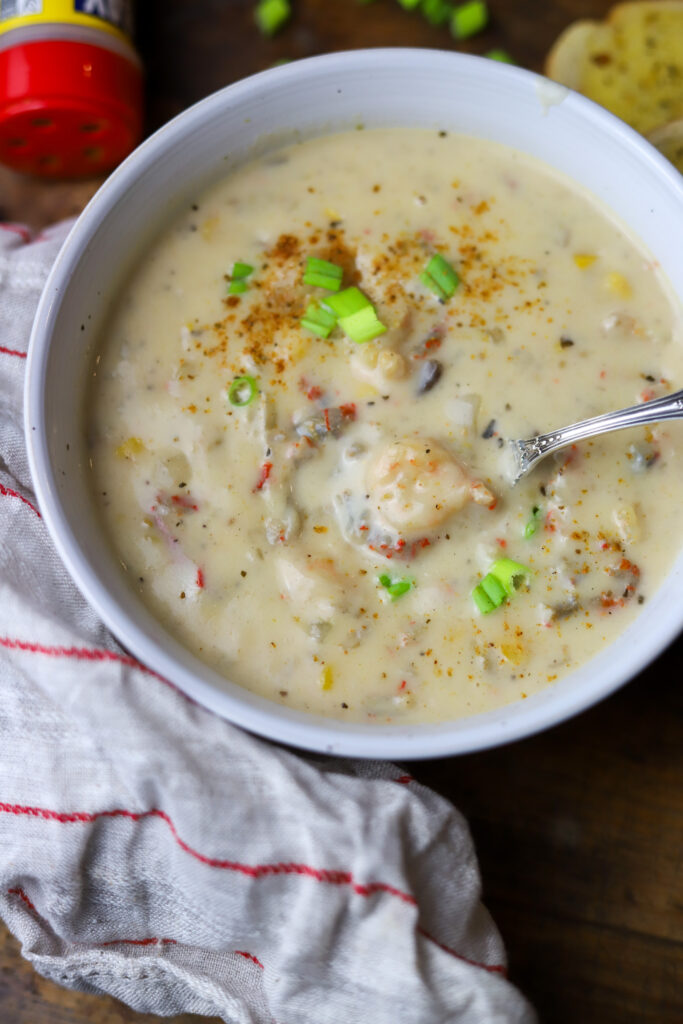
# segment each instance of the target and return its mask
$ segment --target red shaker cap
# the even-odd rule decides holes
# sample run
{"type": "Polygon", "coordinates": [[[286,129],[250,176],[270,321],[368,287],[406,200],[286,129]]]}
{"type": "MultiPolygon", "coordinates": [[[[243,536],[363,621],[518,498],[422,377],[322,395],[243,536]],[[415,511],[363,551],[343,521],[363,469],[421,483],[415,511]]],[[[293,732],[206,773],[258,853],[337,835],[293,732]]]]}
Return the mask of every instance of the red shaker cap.
{"type": "Polygon", "coordinates": [[[110,170],[130,152],[140,139],[142,130],[142,70],[134,59],[100,46],[68,40],[43,40],[19,44],[0,51],[0,161],[16,170],[45,177],[64,178],[93,176],[110,170]]]}

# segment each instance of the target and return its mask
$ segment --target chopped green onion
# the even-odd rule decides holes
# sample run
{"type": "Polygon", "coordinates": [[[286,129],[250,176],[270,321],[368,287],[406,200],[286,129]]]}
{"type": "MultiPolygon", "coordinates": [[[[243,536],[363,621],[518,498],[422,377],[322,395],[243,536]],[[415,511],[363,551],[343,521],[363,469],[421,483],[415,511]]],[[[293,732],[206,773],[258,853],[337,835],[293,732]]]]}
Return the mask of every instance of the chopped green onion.
{"type": "Polygon", "coordinates": [[[413,581],[409,579],[404,579],[392,580],[390,576],[386,574],[382,574],[378,579],[380,584],[385,588],[393,601],[408,592],[414,585],[413,581]]]}
{"type": "Polygon", "coordinates": [[[497,608],[505,599],[506,595],[506,591],[503,585],[493,573],[489,572],[482,580],[480,585],[488,597],[497,608]]]}
{"type": "Polygon", "coordinates": [[[234,379],[228,391],[228,400],[233,406],[243,407],[248,405],[258,393],[259,389],[256,380],[247,374],[234,379]]]}
{"type": "Polygon", "coordinates": [[[509,53],[501,48],[494,48],[485,53],[484,56],[489,59],[504,63],[514,64],[516,63],[509,53]]]}
{"type": "Polygon", "coordinates": [[[494,610],[496,606],[488,596],[481,585],[477,585],[472,592],[472,597],[479,610],[483,614],[487,614],[494,610]]]}
{"type": "Polygon", "coordinates": [[[525,566],[508,558],[504,558],[496,561],[491,568],[491,573],[496,577],[503,587],[508,595],[512,595],[519,585],[517,581],[530,575],[531,571],[525,566]]]}
{"type": "Polygon", "coordinates": [[[532,510],[531,517],[528,521],[525,526],[523,535],[525,539],[529,539],[531,537],[537,532],[540,514],[540,509],[538,506],[534,506],[532,510]]]}
{"type": "Polygon", "coordinates": [[[234,264],[230,274],[230,282],[228,286],[228,294],[242,294],[248,290],[248,286],[246,280],[253,272],[254,268],[250,265],[243,262],[237,261],[234,264]]]}
{"type": "Polygon", "coordinates": [[[254,269],[253,266],[243,262],[238,261],[234,263],[230,276],[232,280],[245,279],[250,276],[254,269]]]}
{"type": "Polygon", "coordinates": [[[353,286],[333,296],[326,296],[321,305],[335,314],[338,318],[339,325],[350,339],[358,343],[364,343],[384,333],[387,329],[378,318],[374,307],[368,298],[357,287],[353,286]]]}
{"type": "Polygon", "coordinates": [[[261,32],[266,35],[271,36],[275,34],[287,21],[291,14],[291,5],[289,0],[260,0],[255,11],[255,20],[261,32]]]}
{"type": "Polygon", "coordinates": [[[466,39],[481,31],[487,24],[489,15],[486,4],[480,0],[469,0],[471,1],[457,6],[453,12],[451,19],[451,32],[458,39],[466,39]]]}
{"type": "Polygon", "coordinates": [[[377,337],[386,332],[387,328],[378,318],[373,305],[368,305],[354,314],[339,319],[339,325],[349,338],[359,344],[365,343],[377,337]]]}
{"type": "Polygon", "coordinates": [[[308,257],[303,279],[304,284],[312,286],[325,288],[331,291],[338,291],[341,286],[343,274],[343,269],[333,263],[320,259],[312,257],[308,257]]]}
{"type": "Polygon", "coordinates": [[[332,296],[327,296],[323,299],[321,304],[326,308],[330,309],[339,318],[351,316],[364,308],[372,305],[367,297],[357,287],[352,286],[332,296]]]}
{"type": "Polygon", "coordinates": [[[398,0],[399,4],[406,10],[412,10],[416,8],[422,0],[398,0]]]}
{"type": "Polygon", "coordinates": [[[424,270],[419,275],[420,281],[443,301],[451,297],[455,292],[460,282],[460,278],[455,270],[447,260],[439,254],[435,254],[430,260],[424,270]]]}
{"type": "Polygon", "coordinates": [[[472,591],[472,597],[479,610],[484,614],[488,614],[503,603],[507,597],[513,595],[520,579],[528,577],[531,572],[527,567],[510,559],[505,558],[495,561],[490,571],[472,591]]]}
{"type": "Polygon", "coordinates": [[[229,283],[227,290],[229,294],[240,294],[244,293],[248,291],[248,284],[243,280],[234,280],[229,283]]]}
{"type": "Polygon", "coordinates": [[[454,5],[446,0],[422,0],[421,11],[424,17],[431,25],[438,26],[449,20],[453,13],[454,5]]]}
{"type": "Polygon", "coordinates": [[[312,302],[307,308],[305,315],[300,322],[303,327],[315,334],[323,338],[327,338],[337,323],[337,318],[335,314],[312,302]]]}

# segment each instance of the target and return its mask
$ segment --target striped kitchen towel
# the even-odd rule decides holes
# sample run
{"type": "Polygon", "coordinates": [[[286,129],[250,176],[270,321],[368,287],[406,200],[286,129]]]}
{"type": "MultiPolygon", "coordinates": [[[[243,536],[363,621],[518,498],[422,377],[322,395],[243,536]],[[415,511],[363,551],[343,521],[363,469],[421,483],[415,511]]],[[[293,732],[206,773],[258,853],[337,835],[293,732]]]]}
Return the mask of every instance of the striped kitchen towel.
{"type": "Polygon", "coordinates": [[[293,753],[240,731],[196,704],[123,651],[81,597],[53,550],[33,494],[22,433],[22,391],[29,331],[42,285],[69,227],[62,224],[31,240],[24,227],[3,224],[0,228],[0,792],[0,913],[38,972],[61,984],[87,992],[112,994],[138,1010],[167,1016],[184,1012],[219,1016],[232,1024],[503,1024],[534,1021],[533,1011],[506,978],[503,944],[480,900],[480,876],[466,822],[450,804],[388,764],[327,760],[293,753]]]}

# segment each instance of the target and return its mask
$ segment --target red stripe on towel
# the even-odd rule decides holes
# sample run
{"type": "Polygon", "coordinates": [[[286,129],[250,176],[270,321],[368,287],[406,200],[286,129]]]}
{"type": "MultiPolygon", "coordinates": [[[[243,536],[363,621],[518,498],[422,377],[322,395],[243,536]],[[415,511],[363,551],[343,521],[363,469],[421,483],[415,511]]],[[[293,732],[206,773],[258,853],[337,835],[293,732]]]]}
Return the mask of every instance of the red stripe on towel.
{"type": "Polygon", "coordinates": [[[26,505],[40,518],[42,518],[41,514],[37,508],[27,499],[17,492],[0,484],[0,494],[4,496],[16,498],[26,505]]]}
{"type": "MultiPolygon", "coordinates": [[[[252,865],[235,861],[209,857],[194,849],[180,837],[172,820],[167,813],[157,808],[136,812],[119,808],[95,812],[60,812],[45,808],[4,803],[0,803],[0,812],[20,816],[29,816],[63,824],[82,823],[92,823],[100,819],[113,818],[125,818],[137,823],[148,818],[156,818],[165,822],[177,844],[188,854],[207,866],[236,873],[255,879],[260,879],[268,876],[293,875],[309,877],[320,883],[350,887],[354,893],[367,898],[377,893],[384,893],[399,899],[405,903],[417,907],[417,902],[414,896],[386,883],[376,882],[365,884],[357,883],[349,871],[323,869],[296,862],[289,863],[285,862],[252,865]]],[[[505,967],[501,965],[491,965],[471,960],[434,939],[426,930],[418,925],[418,933],[453,957],[489,972],[505,974],[505,967]]]]}
{"type": "Polygon", "coordinates": [[[238,950],[234,950],[235,954],[249,960],[255,964],[263,970],[264,966],[258,958],[252,954],[246,951],[238,950]]]}

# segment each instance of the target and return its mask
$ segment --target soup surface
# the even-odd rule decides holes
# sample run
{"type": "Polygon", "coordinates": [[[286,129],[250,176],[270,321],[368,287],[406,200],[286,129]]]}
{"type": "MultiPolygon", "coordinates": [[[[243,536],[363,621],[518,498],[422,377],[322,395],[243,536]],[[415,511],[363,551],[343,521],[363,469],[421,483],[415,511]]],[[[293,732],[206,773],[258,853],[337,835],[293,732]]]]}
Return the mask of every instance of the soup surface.
{"type": "Polygon", "coordinates": [[[357,721],[435,721],[472,714],[527,697],[588,659],[624,629],[664,576],[680,544],[682,425],[671,423],[613,434],[565,451],[511,489],[505,442],[667,393],[683,385],[683,334],[679,309],[647,253],[593,200],[529,157],[492,143],[440,132],[394,129],[333,135],[305,142],[254,161],[199,197],[148,251],[119,297],[100,343],[88,415],[95,496],[131,584],[172,634],[232,681],[291,707],[357,721]]]}

